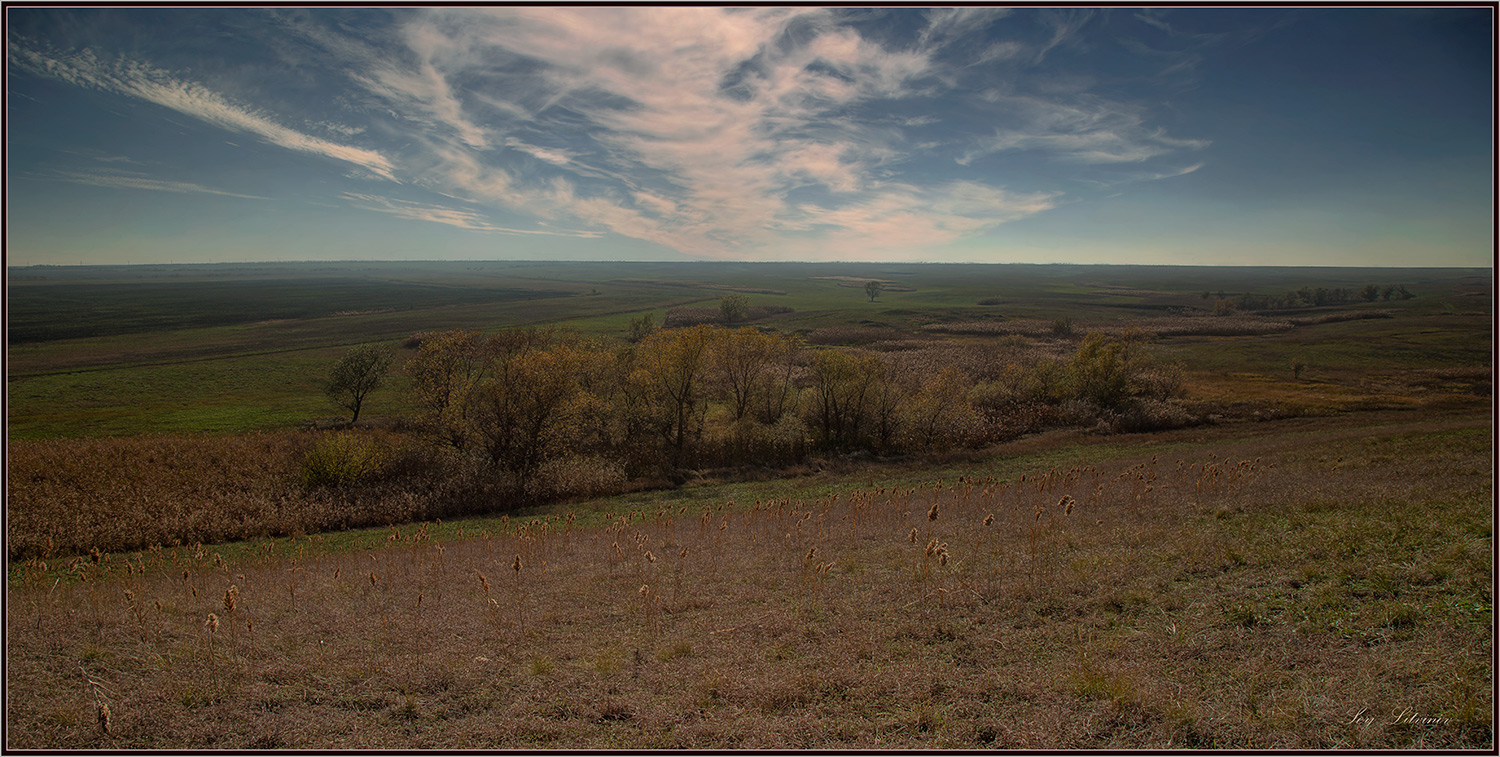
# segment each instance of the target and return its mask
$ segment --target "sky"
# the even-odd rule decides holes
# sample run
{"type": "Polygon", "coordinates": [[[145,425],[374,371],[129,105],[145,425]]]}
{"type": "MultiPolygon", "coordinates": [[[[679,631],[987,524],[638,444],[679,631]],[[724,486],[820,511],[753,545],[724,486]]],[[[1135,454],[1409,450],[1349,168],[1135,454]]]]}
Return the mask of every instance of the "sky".
{"type": "Polygon", "coordinates": [[[1122,8],[580,7],[48,8],[6,8],[6,258],[13,265],[316,260],[658,260],[1003,262],[1222,265],[1492,266],[1494,250],[1493,8],[1122,8]]]}

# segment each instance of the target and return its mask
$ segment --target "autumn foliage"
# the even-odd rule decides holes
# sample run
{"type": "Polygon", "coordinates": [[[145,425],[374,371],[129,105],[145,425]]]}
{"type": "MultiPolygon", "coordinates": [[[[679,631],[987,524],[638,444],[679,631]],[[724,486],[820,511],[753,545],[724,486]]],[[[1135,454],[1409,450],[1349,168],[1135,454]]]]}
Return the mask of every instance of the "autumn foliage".
{"type": "Polygon", "coordinates": [[[921,341],[895,349],[805,346],[798,335],[702,324],[651,331],[633,343],[609,343],[562,330],[520,329],[488,333],[460,330],[422,334],[405,366],[414,414],[391,429],[221,437],[148,437],[112,440],[60,440],[11,444],[11,557],[214,541],[516,509],[545,501],[679,483],[702,469],[787,466],[818,456],[931,454],[985,446],[1050,426],[1072,424],[1134,431],[1193,423],[1194,417],[1172,400],[1177,388],[1172,367],[1152,361],[1143,335],[1087,336],[1072,355],[1047,355],[1017,341],[977,350],[921,341]]]}

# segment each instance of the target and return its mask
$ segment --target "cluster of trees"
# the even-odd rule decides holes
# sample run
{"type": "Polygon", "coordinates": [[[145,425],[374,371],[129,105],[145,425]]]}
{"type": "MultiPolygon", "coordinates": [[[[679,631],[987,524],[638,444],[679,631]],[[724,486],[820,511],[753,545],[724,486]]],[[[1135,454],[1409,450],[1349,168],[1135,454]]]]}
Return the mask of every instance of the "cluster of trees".
{"type": "MultiPolygon", "coordinates": [[[[642,319],[630,325],[631,342],[610,344],[556,329],[525,329],[486,333],[459,330],[421,335],[416,353],[406,362],[417,429],[435,446],[481,466],[515,492],[545,491],[549,474],[581,464],[611,467],[623,478],[677,478],[684,470],[707,467],[792,464],[818,452],[926,453],[987,444],[1047,425],[1088,422],[1140,413],[1173,397],[1179,384],[1174,372],[1151,361],[1140,337],[1088,335],[1071,357],[1020,364],[999,359],[959,360],[964,350],[923,350],[889,353],[849,348],[808,348],[798,336],[756,329],[700,325],[662,330],[642,319]]],[[[369,367],[373,362],[358,349],[346,361],[369,367]]]]}
{"type": "Polygon", "coordinates": [[[551,461],[569,457],[593,457],[611,460],[637,475],[676,470],[701,462],[700,448],[712,405],[729,422],[773,426],[792,409],[791,360],[799,345],[794,339],[749,328],[733,329],[704,325],[667,330],[644,327],[643,322],[631,326],[635,343],[613,348],[566,331],[543,329],[508,330],[492,334],[454,331],[426,335],[406,367],[419,414],[415,422],[430,438],[454,450],[477,454],[525,490],[551,461]]]}
{"type": "MultiPolygon", "coordinates": [[[[1216,308],[1216,312],[1237,310],[1276,310],[1341,304],[1360,301],[1368,302],[1412,299],[1415,295],[1404,285],[1393,285],[1381,286],[1371,283],[1359,289],[1314,287],[1306,287],[1281,295],[1263,295],[1244,293],[1234,298],[1228,298],[1222,290],[1217,293],[1218,304],[1232,302],[1232,307],[1216,308]]],[[[1215,295],[1205,290],[1201,298],[1208,299],[1215,295]]]]}

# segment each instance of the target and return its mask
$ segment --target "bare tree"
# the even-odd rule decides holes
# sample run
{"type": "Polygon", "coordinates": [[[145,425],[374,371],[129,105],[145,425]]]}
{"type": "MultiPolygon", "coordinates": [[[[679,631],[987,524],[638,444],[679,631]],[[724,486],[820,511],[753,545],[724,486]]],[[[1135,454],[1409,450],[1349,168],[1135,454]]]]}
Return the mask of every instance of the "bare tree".
{"type": "Polygon", "coordinates": [[[880,292],[884,290],[884,284],[879,281],[873,280],[866,283],[864,288],[872,303],[875,301],[880,292]]]}

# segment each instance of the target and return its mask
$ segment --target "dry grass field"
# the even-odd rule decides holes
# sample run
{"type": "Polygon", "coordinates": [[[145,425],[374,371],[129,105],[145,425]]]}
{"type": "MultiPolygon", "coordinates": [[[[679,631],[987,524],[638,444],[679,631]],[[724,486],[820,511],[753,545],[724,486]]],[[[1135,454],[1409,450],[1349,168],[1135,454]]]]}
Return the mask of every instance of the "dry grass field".
{"type": "Polygon", "coordinates": [[[562,506],[549,514],[435,540],[436,523],[389,528],[383,548],[339,553],[327,536],[311,535],[225,555],[212,545],[12,565],[7,595],[7,749],[974,748],[1494,749],[1492,438],[1486,413],[1422,411],[1266,422],[1228,435],[1188,429],[1153,436],[1162,452],[1087,464],[1038,463],[1019,476],[970,475],[915,488],[846,488],[816,500],[722,501],[706,507],[662,491],[653,504],[586,528],[562,506]]]}

